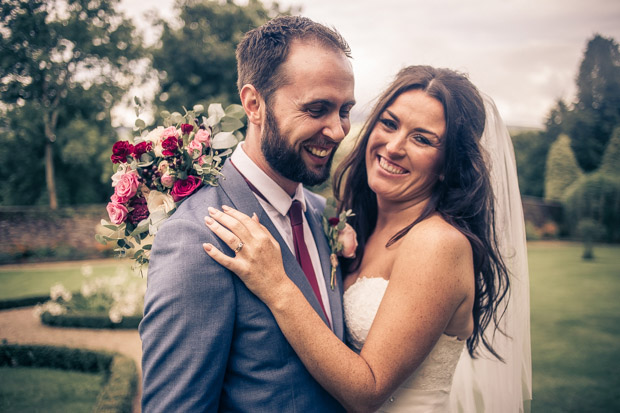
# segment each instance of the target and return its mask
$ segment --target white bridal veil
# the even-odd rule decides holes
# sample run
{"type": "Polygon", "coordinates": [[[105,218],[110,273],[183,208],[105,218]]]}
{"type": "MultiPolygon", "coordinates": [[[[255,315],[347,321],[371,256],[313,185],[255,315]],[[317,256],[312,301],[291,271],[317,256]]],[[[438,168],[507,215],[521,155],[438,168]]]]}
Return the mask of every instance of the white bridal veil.
{"type": "Polygon", "coordinates": [[[488,413],[503,412],[529,412],[532,397],[531,376],[530,317],[529,283],[524,218],[518,184],[515,158],[512,143],[508,131],[491,98],[483,94],[487,118],[481,144],[487,153],[492,185],[495,197],[495,208],[496,230],[500,251],[509,272],[510,280],[510,296],[501,324],[502,330],[506,332],[507,336],[498,332],[494,335],[491,323],[485,335],[496,352],[502,356],[505,362],[499,361],[490,354],[479,347],[480,356],[473,360],[465,349],[456,368],[451,395],[451,412],[484,412],[488,413]]]}

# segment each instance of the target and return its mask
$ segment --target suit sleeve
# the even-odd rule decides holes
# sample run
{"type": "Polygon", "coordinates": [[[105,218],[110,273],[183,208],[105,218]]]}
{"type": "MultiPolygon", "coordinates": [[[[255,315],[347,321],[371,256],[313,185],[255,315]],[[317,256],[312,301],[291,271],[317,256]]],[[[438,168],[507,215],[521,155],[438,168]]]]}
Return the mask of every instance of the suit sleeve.
{"type": "Polygon", "coordinates": [[[142,412],[174,412],[217,411],[232,339],[235,315],[235,293],[231,274],[209,257],[202,249],[202,242],[218,243],[205,227],[196,222],[170,218],[160,229],[155,239],[149,264],[144,316],[139,328],[143,351],[143,385],[142,412]]]}

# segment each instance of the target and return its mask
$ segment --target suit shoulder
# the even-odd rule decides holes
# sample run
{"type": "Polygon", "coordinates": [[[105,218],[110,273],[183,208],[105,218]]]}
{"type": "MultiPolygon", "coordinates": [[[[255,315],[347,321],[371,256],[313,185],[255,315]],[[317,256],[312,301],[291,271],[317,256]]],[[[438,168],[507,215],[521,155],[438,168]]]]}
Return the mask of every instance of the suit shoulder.
{"type": "Polygon", "coordinates": [[[309,190],[305,188],[304,189],[304,196],[306,200],[306,202],[310,204],[313,208],[317,209],[322,212],[325,207],[326,201],[325,197],[324,197],[309,190]]]}

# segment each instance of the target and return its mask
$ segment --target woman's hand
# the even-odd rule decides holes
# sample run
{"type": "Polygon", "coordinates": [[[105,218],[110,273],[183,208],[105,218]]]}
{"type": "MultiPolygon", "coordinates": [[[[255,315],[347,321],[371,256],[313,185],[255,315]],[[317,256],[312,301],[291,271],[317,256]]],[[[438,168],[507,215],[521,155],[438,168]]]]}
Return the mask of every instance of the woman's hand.
{"type": "Polygon", "coordinates": [[[260,224],[255,213],[252,218],[241,212],[226,206],[222,206],[223,212],[209,206],[209,216],[205,217],[205,224],[210,229],[235,252],[235,257],[230,257],[208,242],[202,245],[208,255],[221,265],[237,274],[247,287],[263,301],[268,304],[278,297],[281,289],[286,286],[290,281],[284,270],[280,247],[278,243],[264,226],[260,224]]]}

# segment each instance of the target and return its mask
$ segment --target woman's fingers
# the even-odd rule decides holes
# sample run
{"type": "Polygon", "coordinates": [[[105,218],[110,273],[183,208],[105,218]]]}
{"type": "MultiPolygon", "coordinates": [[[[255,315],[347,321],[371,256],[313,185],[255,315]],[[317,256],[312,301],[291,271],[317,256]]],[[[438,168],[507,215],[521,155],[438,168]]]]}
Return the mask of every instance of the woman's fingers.
{"type": "Polygon", "coordinates": [[[204,219],[206,224],[208,228],[233,250],[235,250],[238,246],[241,241],[239,237],[233,233],[214,219],[210,217],[205,217],[204,219]]]}
{"type": "Polygon", "coordinates": [[[236,273],[241,270],[239,263],[235,261],[234,257],[230,257],[218,249],[210,243],[204,243],[203,248],[208,255],[221,265],[230,270],[236,273]]]}

